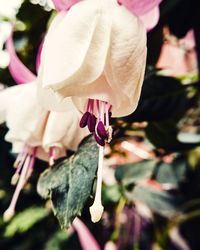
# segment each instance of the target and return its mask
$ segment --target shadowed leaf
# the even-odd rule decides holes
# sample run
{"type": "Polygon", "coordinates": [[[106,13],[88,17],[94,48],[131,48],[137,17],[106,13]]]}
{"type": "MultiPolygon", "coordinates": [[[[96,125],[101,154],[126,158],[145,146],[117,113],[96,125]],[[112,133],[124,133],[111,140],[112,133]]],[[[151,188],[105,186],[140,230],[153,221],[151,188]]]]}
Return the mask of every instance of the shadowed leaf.
{"type": "Polygon", "coordinates": [[[87,137],[81,144],[78,150],[74,155],[55,166],[48,170],[47,170],[40,176],[37,187],[38,193],[44,198],[50,198],[52,202],[53,206],[53,210],[59,221],[62,228],[68,227],[76,216],[81,214],[82,209],[90,194],[95,176],[96,176],[97,165],[98,159],[98,147],[92,137],[87,137]]]}

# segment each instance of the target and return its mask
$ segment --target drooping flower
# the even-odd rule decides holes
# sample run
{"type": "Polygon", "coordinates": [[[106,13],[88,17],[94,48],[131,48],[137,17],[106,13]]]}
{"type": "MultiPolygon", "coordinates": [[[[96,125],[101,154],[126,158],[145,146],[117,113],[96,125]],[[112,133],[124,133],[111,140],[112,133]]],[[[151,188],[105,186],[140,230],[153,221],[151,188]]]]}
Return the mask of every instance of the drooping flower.
{"type": "MultiPolygon", "coordinates": [[[[17,158],[14,164],[16,170],[11,182],[18,185],[17,186],[10,205],[4,215],[5,220],[9,219],[14,215],[16,203],[20,192],[28,180],[32,173],[36,157],[49,162],[50,165],[53,165],[55,160],[66,155],[66,149],[76,150],[81,140],[88,134],[87,130],[81,130],[78,126],[74,126],[80,118],[80,114],[73,104],[69,97],[66,102],[68,108],[65,113],[50,112],[42,107],[38,102],[37,97],[37,80],[33,82],[8,88],[0,92],[0,123],[6,122],[8,129],[5,139],[13,144],[13,152],[18,154],[17,158]]],[[[19,83],[24,83],[25,80],[30,79],[37,79],[22,63],[17,56],[13,48],[12,38],[10,38],[7,43],[7,47],[10,54],[11,60],[9,67],[11,73],[14,79],[19,83]]]]}
{"type": "Polygon", "coordinates": [[[39,155],[38,147],[42,147],[41,146],[42,137],[46,122],[47,118],[47,113],[41,106],[37,104],[36,93],[36,84],[37,83],[33,82],[25,85],[11,87],[7,89],[0,92],[0,121],[6,123],[9,130],[6,135],[5,139],[10,142],[14,145],[14,152],[19,153],[14,165],[16,168],[15,174],[14,174],[11,182],[13,185],[17,184],[12,200],[9,207],[4,214],[5,221],[9,219],[14,215],[16,203],[20,193],[27,181],[31,175],[34,165],[36,155],[45,160],[49,157],[42,151],[43,155],[39,155]]]}
{"type": "Polygon", "coordinates": [[[82,130],[77,126],[80,115],[70,100],[68,104],[69,112],[62,113],[50,112],[46,110],[38,104],[37,97],[37,82],[33,82],[9,88],[0,92],[0,121],[1,123],[5,121],[9,130],[5,137],[7,141],[12,143],[13,147],[13,152],[18,154],[17,158],[14,164],[16,170],[11,181],[13,185],[17,184],[16,189],[9,207],[4,214],[4,219],[10,219],[14,214],[16,203],[21,190],[27,182],[31,175],[33,170],[36,157],[49,162],[52,166],[55,160],[66,155],[66,149],[75,150],[82,139],[88,134],[87,130],[82,130]]]}
{"type": "MultiPolygon", "coordinates": [[[[42,87],[38,94],[43,97],[47,94],[42,95],[43,89],[52,91],[56,91],[56,94],[61,100],[71,95],[74,102],[80,111],[84,112],[86,111],[95,116],[99,122],[101,113],[107,113],[102,109],[107,109],[107,112],[112,112],[112,116],[119,117],[127,115],[133,112],[137,105],[140,94],[144,74],[146,57],[146,32],[141,22],[123,6],[119,6],[115,0],[108,1],[86,0],[75,5],[69,10],[67,14],[62,13],[57,16],[51,25],[44,42],[42,54],[41,65],[39,72],[39,83],[42,87]]],[[[44,103],[46,107],[57,110],[64,111],[63,107],[53,107],[51,98],[44,103]]]]}
{"type": "Polygon", "coordinates": [[[94,203],[90,210],[93,222],[97,222],[101,217],[103,210],[101,202],[102,169],[105,143],[110,141],[112,136],[112,130],[109,123],[110,116],[119,117],[127,115],[131,113],[136,109],[140,94],[144,75],[146,56],[146,31],[140,20],[123,6],[119,5],[116,0],[109,1],[105,0],[100,1],[96,0],[86,0],[78,3],[71,7],[67,13],[62,12],[54,19],[44,40],[38,79],[39,83],[38,92],[39,97],[46,108],[57,111],[66,111],[65,100],[70,96],[76,106],[83,114],[80,124],[82,128],[87,127],[94,137],[99,145],[99,165],[97,173],[97,185],[94,203]]]}
{"type": "MultiPolygon", "coordinates": [[[[48,113],[48,117],[45,128],[42,140],[42,146],[46,152],[52,152],[52,148],[56,149],[54,145],[59,144],[59,148],[63,148],[59,154],[57,148],[57,155],[56,159],[66,155],[66,149],[69,149],[75,151],[78,145],[83,138],[89,134],[86,130],[80,130],[76,122],[80,119],[80,113],[74,106],[70,98],[66,98],[64,103],[65,107],[65,113],[51,112],[47,112],[47,109],[44,109],[44,112],[48,113]],[[59,121],[60,126],[57,125],[59,121]]],[[[6,43],[6,46],[10,55],[11,59],[9,67],[10,72],[15,81],[19,84],[24,83],[35,80],[36,82],[36,77],[20,60],[16,54],[15,49],[13,43],[12,36],[10,36],[6,43]]],[[[39,48],[36,60],[36,70],[39,68],[41,51],[42,51],[43,41],[39,48]]],[[[34,97],[36,102],[39,106],[38,102],[37,97],[34,97]]],[[[59,98],[58,101],[55,97],[55,100],[59,102],[60,106],[59,98]]],[[[39,107],[43,110],[42,106],[39,107]]]]}

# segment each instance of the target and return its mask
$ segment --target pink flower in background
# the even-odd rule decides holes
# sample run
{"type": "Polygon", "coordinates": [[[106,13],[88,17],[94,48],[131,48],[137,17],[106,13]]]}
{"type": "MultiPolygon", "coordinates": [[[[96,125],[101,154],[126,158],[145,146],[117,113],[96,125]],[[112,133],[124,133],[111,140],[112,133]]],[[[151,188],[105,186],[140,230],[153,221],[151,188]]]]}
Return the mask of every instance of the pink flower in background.
{"type": "Polygon", "coordinates": [[[165,41],[162,47],[160,56],[159,58],[156,66],[161,69],[162,69],[164,74],[177,77],[178,76],[183,76],[193,72],[197,71],[197,59],[195,49],[195,41],[193,31],[189,31],[185,37],[186,38],[180,39],[179,39],[174,36],[170,34],[170,32],[167,27],[165,27],[164,32],[164,37],[165,41]]]}

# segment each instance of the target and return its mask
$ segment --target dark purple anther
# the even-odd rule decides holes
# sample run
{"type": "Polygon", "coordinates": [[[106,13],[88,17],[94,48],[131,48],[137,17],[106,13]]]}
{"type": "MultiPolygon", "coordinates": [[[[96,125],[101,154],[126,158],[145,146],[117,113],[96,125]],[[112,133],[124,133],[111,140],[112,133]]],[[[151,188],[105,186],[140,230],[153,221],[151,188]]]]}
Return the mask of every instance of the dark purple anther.
{"type": "Polygon", "coordinates": [[[92,114],[90,114],[89,118],[88,116],[88,121],[87,122],[88,128],[91,133],[95,132],[96,120],[97,120],[95,116],[92,114]]]}
{"type": "Polygon", "coordinates": [[[102,140],[108,139],[108,134],[102,121],[99,121],[97,127],[97,132],[100,138],[104,139],[102,140]]]}
{"type": "Polygon", "coordinates": [[[101,138],[95,133],[93,134],[96,141],[100,146],[105,146],[105,141],[101,138]]]}
{"type": "Polygon", "coordinates": [[[91,115],[88,111],[84,113],[81,119],[79,124],[81,128],[83,128],[87,126],[89,117],[91,116],[91,115]]]}

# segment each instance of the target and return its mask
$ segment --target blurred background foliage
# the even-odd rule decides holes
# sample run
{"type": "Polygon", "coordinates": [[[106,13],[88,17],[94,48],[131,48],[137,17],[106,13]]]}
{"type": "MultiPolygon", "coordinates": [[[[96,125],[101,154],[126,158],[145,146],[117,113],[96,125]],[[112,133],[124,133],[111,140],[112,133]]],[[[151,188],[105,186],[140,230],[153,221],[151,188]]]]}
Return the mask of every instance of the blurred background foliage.
{"type": "MultiPolygon", "coordinates": [[[[196,44],[194,50],[199,60],[200,56],[200,17],[199,13],[200,5],[198,0],[164,0],[160,6],[161,16],[158,24],[148,35],[148,63],[141,98],[136,112],[122,119],[112,119],[115,135],[110,147],[106,149],[105,171],[103,191],[103,200],[106,210],[100,224],[91,224],[87,205],[81,217],[103,249],[110,249],[108,242],[113,242],[122,250],[135,249],[172,250],[185,249],[200,250],[199,232],[200,228],[200,112],[200,100],[199,77],[197,68],[183,75],[164,74],[157,63],[160,57],[165,39],[162,32],[166,28],[178,39],[183,38],[189,30],[193,29],[196,44]]],[[[12,250],[42,250],[81,249],[76,233],[61,230],[57,220],[51,212],[49,203],[41,199],[37,193],[36,188],[38,177],[46,167],[45,163],[38,160],[36,164],[35,171],[29,183],[20,197],[17,207],[17,214],[11,221],[6,223],[0,217],[0,248],[12,250]]],[[[15,45],[19,58],[35,73],[35,63],[38,47],[44,37],[49,20],[53,13],[44,11],[39,5],[34,5],[25,0],[17,16],[18,22],[14,37],[15,45]]],[[[1,216],[8,205],[14,190],[9,182],[14,171],[11,167],[16,157],[12,154],[10,145],[4,141],[4,136],[7,130],[6,126],[0,126],[0,168],[1,172],[0,185],[1,216]]],[[[0,69],[0,79],[3,84],[10,86],[15,84],[7,69],[0,69]]],[[[199,68],[200,61],[198,61],[197,67],[199,68]]]]}

